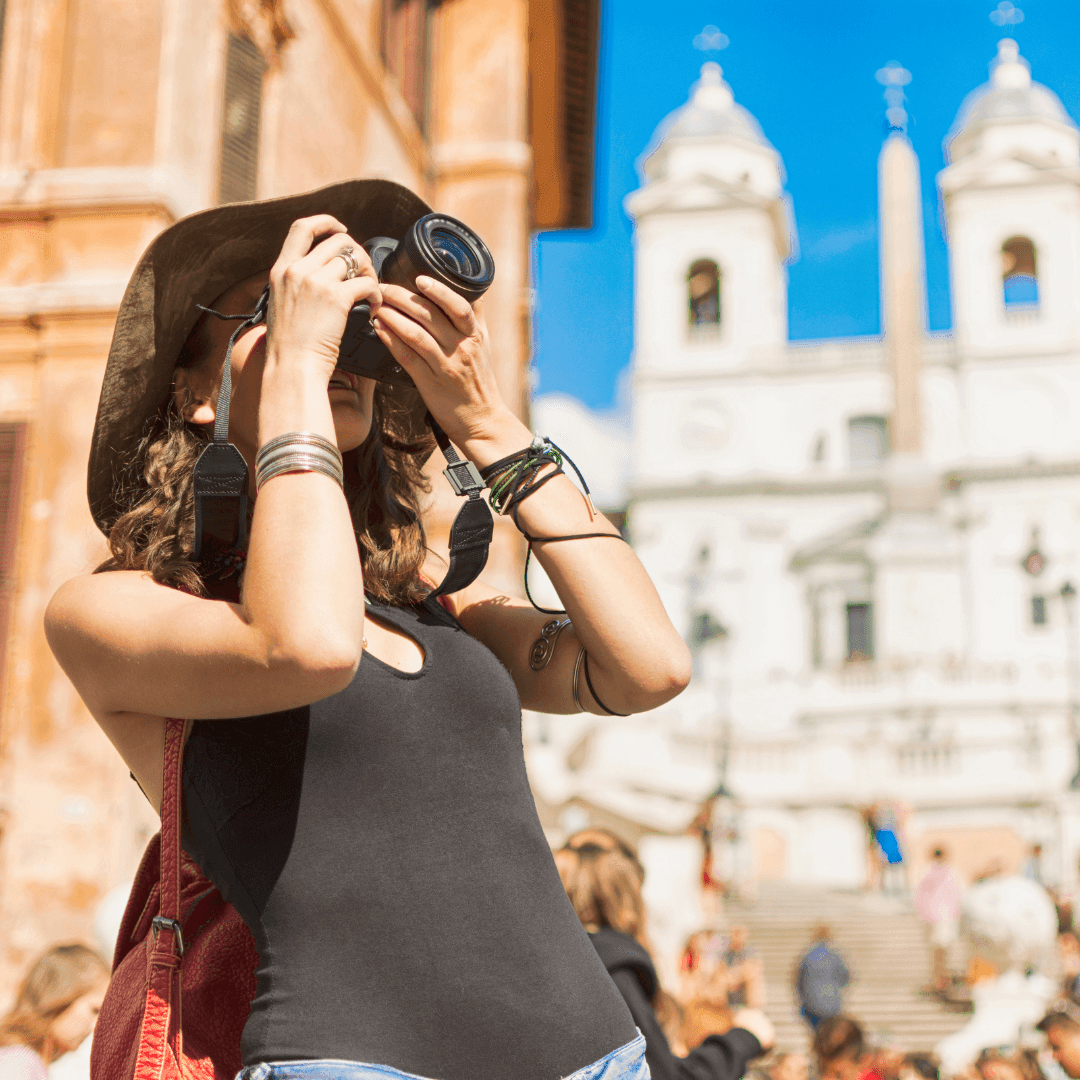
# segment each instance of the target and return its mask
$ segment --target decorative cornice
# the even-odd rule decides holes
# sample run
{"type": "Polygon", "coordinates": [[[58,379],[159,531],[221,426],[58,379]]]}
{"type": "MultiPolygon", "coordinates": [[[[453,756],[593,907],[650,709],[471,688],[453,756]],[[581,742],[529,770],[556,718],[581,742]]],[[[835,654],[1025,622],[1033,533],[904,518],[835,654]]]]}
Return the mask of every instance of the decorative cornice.
{"type": "MultiPolygon", "coordinates": [[[[762,495],[802,497],[871,494],[888,496],[887,470],[880,466],[861,470],[851,470],[843,474],[772,477],[763,475],[740,478],[701,478],[687,482],[647,482],[631,485],[628,500],[631,504],[684,499],[731,498],[762,495]]],[[[1049,463],[1030,462],[1007,465],[968,466],[942,470],[940,482],[943,492],[955,492],[970,484],[1062,478],[1080,476],[1080,460],[1049,463]]]]}
{"type": "Polygon", "coordinates": [[[175,171],[152,167],[86,167],[0,172],[0,220],[84,213],[88,211],[124,211],[137,212],[156,211],[173,220],[204,208],[206,204],[196,191],[182,182],[175,171]]]}
{"type": "Polygon", "coordinates": [[[864,473],[800,478],[757,476],[740,479],[703,478],[690,482],[658,483],[642,483],[631,485],[628,501],[633,504],[649,501],[669,501],[681,499],[725,498],[766,495],[771,496],[804,496],[877,494],[883,496],[888,493],[884,471],[880,469],[869,469],[864,473]]]}
{"type": "Polygon", "coordinates": [[[56,282],[0,287],[0,319],[32,320],[40,316],[95,313],[115,313],[119,308],[128,280],[116,278],[90,282],[56,282]]]}
{"type": "Polygon", "coordinates": [[[1080,476],[1080,460],[1055,462],[1037,462],[1031,461],[1019,464],[1007,465],[968,466],[947,471],[942,478],[942,485],[945,490],[954,491],[971,484],[1015,481],[1019,480],[1046,479],[1080,476]]]}
{"type": "Polygon", "coordinates": [[[431,155],[434,169],[438,180],[498,174],[529,175],[532,165],[532,148],[527,142],[516,140],[502,140],[481,142],[453,142],[437,144],[432,148],[431,155]]]}

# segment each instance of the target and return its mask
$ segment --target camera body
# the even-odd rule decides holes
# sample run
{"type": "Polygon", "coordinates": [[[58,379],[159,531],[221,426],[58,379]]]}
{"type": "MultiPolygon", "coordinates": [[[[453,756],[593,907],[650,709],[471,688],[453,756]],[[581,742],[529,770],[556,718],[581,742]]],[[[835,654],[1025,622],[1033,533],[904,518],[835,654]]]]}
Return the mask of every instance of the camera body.
{"type": "MultiPolygon", "coordinates": [[[[458,220],[446,215],[433,213],[417,219],[400,241],[378,235],[363,243],[380,282],[399,285],[416,292],[416,277],[426,275],[440,281],[471,302],[483,295],[494,278],[494,261],[480,237],[458,220]]],[[[348,372],[393,384],[412,385],[412,379],[394,359],[372,328],[370,306],[362,301],[353,307],[348,317],[340,348],[338,365],[348,372]]]]}

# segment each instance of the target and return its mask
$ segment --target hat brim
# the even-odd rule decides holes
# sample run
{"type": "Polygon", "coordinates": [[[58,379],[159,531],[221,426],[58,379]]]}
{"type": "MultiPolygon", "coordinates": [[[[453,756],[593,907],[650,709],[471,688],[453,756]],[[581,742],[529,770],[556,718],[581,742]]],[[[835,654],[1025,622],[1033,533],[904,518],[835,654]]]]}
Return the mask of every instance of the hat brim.
{"type": "MultiPolygon", "coordinates": [[[[254,202],[228,204],[202,211],[175,222],[154,239],[135,269],[120,306],[106,367],[90,450],[87,489],[91,512],[98,527],[107,535],[118,516],[129,507],[119,496],[121,480],[137,443],[171,391],[176,359],[200,315],[196,304],[208,305],[236,282],[273,265],[290,227],[297,218],[326,213],[338,219],[358,243],[378,234],[400,239],[416,219],[432,211],[425,202],[406,188],[389,180],[357,178],[303,194],[254,202]]],[[[424,407],[417,392],[395,387],[392,394],[408,396],[415,438],[423,438],[424,407]]]]}

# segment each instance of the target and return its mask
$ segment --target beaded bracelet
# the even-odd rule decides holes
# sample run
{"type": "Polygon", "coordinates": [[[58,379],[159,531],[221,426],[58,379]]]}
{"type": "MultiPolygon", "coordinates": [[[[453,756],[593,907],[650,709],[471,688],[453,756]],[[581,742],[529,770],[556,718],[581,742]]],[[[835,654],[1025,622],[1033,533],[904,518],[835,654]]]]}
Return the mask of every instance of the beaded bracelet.
{"type": "Polygon", "coordinates": [[[480,471],[481,478],[491,488],[490,501],[493,509],[500,514],[509,514],[528,544],[524,572],[524,587],[526,596],[536,610],[546,614],[564,615],[565,611],[558,609],[546,609],[537,604],[531,594],[528,581],[528,572],[534,543],[567,541],[605,537],[615,539],[624,539],[619,533],[596,532],[547,537],[530,535],[522,528],[518,518],[518,508],[523,500],[533,494],[549,481],[565,473],[562,467],[565,461],[572,467],[580,483],[593,517],[597,514],[588,485],[576,463],[559,447],[546,437],[535,436],[529,446],[523,450],[499,460],[480,471]],[[555,467],[545,475],[539,475],[548,465],[555,467]]]}

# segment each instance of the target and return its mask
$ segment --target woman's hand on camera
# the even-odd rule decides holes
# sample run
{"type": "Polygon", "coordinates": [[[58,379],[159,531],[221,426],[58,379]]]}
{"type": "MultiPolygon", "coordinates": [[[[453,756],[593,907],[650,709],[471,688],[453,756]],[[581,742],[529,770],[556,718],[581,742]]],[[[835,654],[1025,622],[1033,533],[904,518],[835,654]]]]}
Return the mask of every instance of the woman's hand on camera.
{"type": "Polygon", "coordinates": [[[418,294],[396,285],[382,285],[383,304],[373,324],[378,336],[413,379],[433,416],[456,444],[462,447],[470,441],[491,439],[499,425],[519,424],[503,400],[492,369],[490,343],[480,301],[475,306],[443,284],[425,275],[417,278],[418,294]]]}
{"type": "Polygon", "coordinates": [[[297,219],[292,225],[270,274],[270,301],[268,313],[268,356],[280,364],[314,364],[316,371],[328,381],[335,367],[348,313],[355,303],[365,299],[375,313],[381,304],[381,290],[369,257],[360,244],[350,237],[341,223],[328,214],[297,219]],[[348,247],[359,271],[354,279],[346,279],[347,262],[339,257],[348,247]]]}

